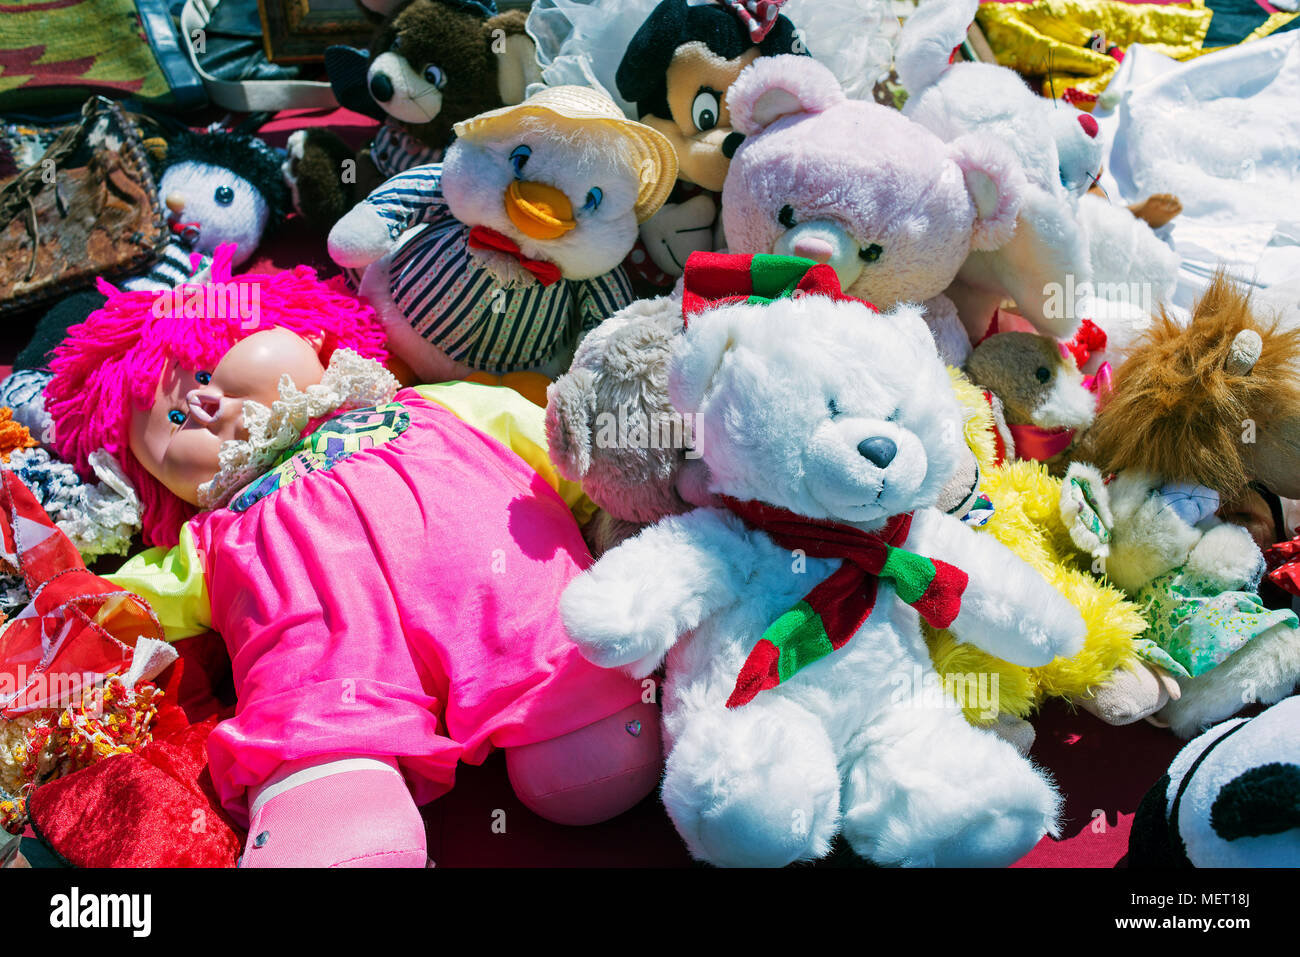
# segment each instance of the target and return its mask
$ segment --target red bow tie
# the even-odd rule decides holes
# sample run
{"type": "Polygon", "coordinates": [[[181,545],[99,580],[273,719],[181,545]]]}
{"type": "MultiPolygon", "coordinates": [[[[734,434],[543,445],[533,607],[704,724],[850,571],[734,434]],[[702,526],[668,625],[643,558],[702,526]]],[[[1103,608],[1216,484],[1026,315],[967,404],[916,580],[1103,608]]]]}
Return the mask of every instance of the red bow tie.
{"type": "Polygon", "coordinates": [[[531,259],[524,256],[518,244],[503,234],[485,226],[473,226],[469,232],[468,242],[470,248],[502,252],[514,258],[546,288],[562,278],[561,270],[556,264],[543,260],[531,259]]]}

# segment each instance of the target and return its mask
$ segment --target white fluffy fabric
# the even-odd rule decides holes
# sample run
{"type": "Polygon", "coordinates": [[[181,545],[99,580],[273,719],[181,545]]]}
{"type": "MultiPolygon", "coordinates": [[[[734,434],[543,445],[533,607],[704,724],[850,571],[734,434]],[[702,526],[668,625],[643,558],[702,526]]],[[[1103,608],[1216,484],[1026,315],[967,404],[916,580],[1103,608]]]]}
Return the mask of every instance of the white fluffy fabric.
{"type": "Polygon", "coordinates": [[[249,399],[244,404],[244,424],[249,434],[247,439],[228,441],[222,444],[219,454],[219,470],[213,478],[199,487],[199,504],[206,509],[220,507],[236,492],[274,465],[282,453],[298,441],[303,430],[311,420],[334,412],[376,405],[391,400],[400,387],[396,379],[376,360],[365,358],[348,349],[335,350],[321,382],[300,391],[286,373],[279,381],[280,397],[269,408],[249,399]]]}
{"type": "MultiPolygon", "coordinates": [[[[1048,780],[999,736],[970,726],[951,697],[924,698],[922,687],[937,680],[915,613],[882,581],[872,614],[845,646],[735,710],[724,707],[744,661],[767,626],[837,567],[838,561],[794,555],[724,510],[704,508],[663,520],[608,552],[566,590],[560,606],[567,628],[585,657],[644,677],[667,658],[664,713],[667,760],[662,799],[693,856],[721,866],[778,866],[823,855],[839,831],[858,854],[885,865],[996,866],[1012,863],[1055,827],[1059,798],[1048,780]]],[[[674,359],[671,394],[681,411],[699,413],[697,441],[716,493],[761,500],[808,515],[876,529],[893,513],[917,510],[905,548],[951,562],[971,576],[952,632],[1007,660],[1033,666],[1079,649],[1085,627],[1077,612],[1037,574],[996,541],[929,507],[955,470],[963,416],[926,327],[913,306],[879,317],[857,305],[807,297],[763,307],[735,306],[693,317],[674,359]],[[897,443],[895,458],[879,467],[856,450],[862,439],[882,436],[897,443]]]]}
{"type": "Polygon", "coordinates": [[[1300,180],[1296,176],[1296,156],[1300,154],[1300,113],[1294,108],[1300,83],[1300,33],[1289,31],[1180,63],[1139,44],[1130,45],[1122,65],[1093,112],[1110,147],[1101,184],[1114,202],[1133,202],[1158,191],[1177,194],[1184,210],[1165,230],[1182,262],[1174,305],[1188,310],[1219,264],[1225,263],[1236,280],[1266,287],[1300,276],[1300,180]]]}
{"type": "Polygon", "coordinates": [[[114,458],[103,449],[91,453],[88,460],[98,482],[83,482],[70,464],[54,459],[43,447],[12,452],[4,467],[15,472],[29,488],[55,524],[68,537],[87,563],[107,554],[126,554],[135,535],[141,527],[141,508],[137,493],[114,458]]]}

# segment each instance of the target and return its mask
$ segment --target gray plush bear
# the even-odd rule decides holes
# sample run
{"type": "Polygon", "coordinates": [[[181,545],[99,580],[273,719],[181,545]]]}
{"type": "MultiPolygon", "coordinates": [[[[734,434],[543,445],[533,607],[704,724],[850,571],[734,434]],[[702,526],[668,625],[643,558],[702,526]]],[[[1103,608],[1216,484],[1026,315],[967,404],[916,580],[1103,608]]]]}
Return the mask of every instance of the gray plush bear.
{"type": "Polygon", "coordinates": [[[581,483],[588,496],[602,509],[587,527],[586,535],[594,554],[600,554],[666,515],[681,513],[713,501],[707,490],[707,470],[694,452],[695,438],[691,420],[678,414],[668,399],[668,363],[673,341],[683,328],[682,301],[676,296],[634,302],[596,327],[580,344],[568,372],[549,387],[545,421],[550,455],[558,471],[567,479],[581,483]]]}

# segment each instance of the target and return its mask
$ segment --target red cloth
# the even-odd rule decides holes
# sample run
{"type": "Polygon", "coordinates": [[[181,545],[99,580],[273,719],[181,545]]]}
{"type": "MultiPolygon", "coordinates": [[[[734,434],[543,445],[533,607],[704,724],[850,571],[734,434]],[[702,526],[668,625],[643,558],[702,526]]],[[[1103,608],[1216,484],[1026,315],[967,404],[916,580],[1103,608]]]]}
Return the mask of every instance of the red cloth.
{"type": "Polygon", "coordinates": [[[148,607],[118,587],[88,571],[74,545],[53,523],[14,471],[0,472],[0,531],[5,561],[18,569],[33,600],[0,634],[0,704],[6,719],[40,708],[61,708],[80,699],[81,691],[112,674],[123,674],[129,669],[135,644],[139,637],[163,638],[162,630],[148,607]]]}
{"type": "Polygon", "coordinates": [[[30,823],[37,836],[71,865],[83,867],[234,867],[245,837],[219,809],[207,770],[206,741],[215,723],[214,719],[183,729],[136,752],[111,758],[35,789],[29,802],[30,823]]]}
{"type": "Polygon", "coordinates": [[[471,249],[497,251],[513,257],[546,288],[562,278],[561,270],[555,263],[526,257],[517,243],[503,234],[485,226],[477,225],[471,228],[468,237],[468,244],[471,249]]]}

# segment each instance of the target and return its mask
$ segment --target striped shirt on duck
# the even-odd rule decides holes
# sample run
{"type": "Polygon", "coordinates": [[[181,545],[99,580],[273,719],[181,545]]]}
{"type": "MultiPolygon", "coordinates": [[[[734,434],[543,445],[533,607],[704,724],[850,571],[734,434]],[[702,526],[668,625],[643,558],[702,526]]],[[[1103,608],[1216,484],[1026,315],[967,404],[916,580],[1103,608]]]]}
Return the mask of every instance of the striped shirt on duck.
{"type": "Polygon", "coordinates": [[[562,280],[546,287],[539,283],[505,286],[470,254],[467,243],[470,227],[452,216],[441,191],[441,165],[430,164],[396,175],[364,201],[390,223],[390,232],[395,238],[418,226],[424,227],[395,250],[390,264],[390,295],[414,329],[453,359],[485,372],[506,372],[534,369],[573,344],[586,332],[633,300],[631,285],[621,267],[591,280],[562,280]]]}

